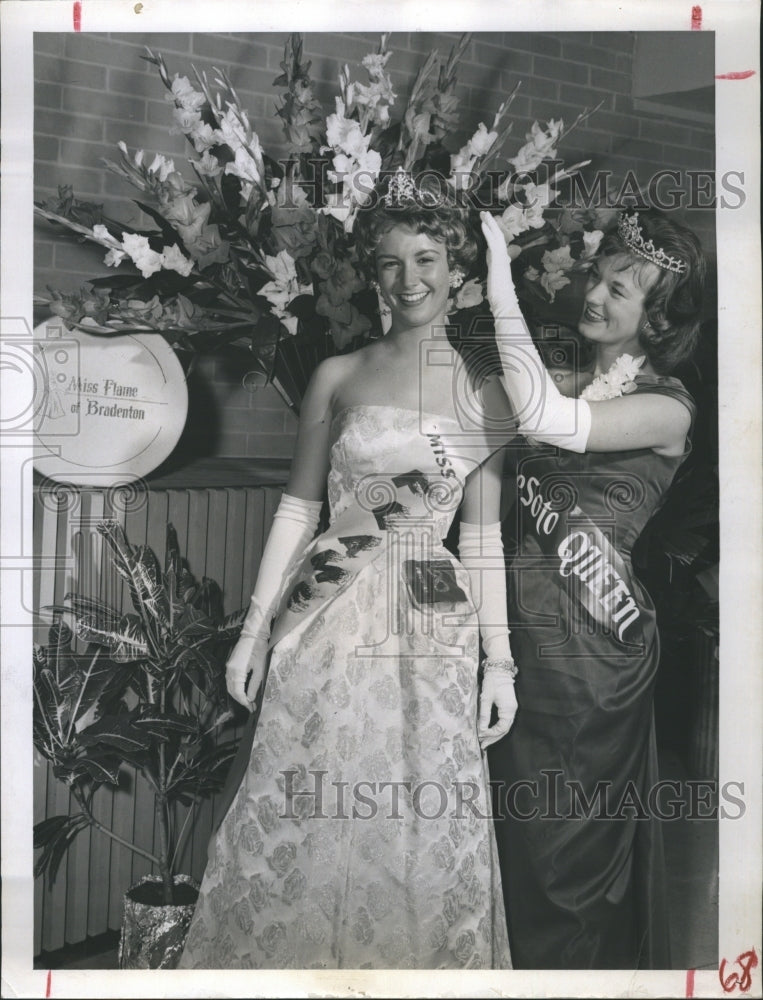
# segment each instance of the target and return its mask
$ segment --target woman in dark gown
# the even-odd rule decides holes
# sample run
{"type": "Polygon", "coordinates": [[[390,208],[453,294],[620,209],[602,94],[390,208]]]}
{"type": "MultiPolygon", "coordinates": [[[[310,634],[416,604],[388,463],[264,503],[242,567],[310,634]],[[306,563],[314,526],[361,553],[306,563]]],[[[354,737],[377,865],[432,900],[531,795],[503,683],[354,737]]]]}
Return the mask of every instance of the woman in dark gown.
{"type": "Polygon", "coordinates": [[[513,960],[516,968],[666,968],[670,964],[660,812],[670,807],[659,794],[652,699],[660,651],[654,607],[631,569],[630,554],[634,542],[658,506],[688,450],[695,405],[682,383],[664,373],[690,353],[697,335],[705,263],[697,240],[690,232],[652,211],[621,216],[617,231],[604,240],[589,277],[579,329],[596,347],[594,373],[551,379],[544,370],[517,309],[504,241],[490,217],[482,219],[491,254],[489,288],[506,386],[529,444],[517,454],[516,551],[509,577],[509,619],[513,654],[520,669],[516,685],[519,708],[510,736],[494,745],[489,753],[497,836],[513,960]]]}

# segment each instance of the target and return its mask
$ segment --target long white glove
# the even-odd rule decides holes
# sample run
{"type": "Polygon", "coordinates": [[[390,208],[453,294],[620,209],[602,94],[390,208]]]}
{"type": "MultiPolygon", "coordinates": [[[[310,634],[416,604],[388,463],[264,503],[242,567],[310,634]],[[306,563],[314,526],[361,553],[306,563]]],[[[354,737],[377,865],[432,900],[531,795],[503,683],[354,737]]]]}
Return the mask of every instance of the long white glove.
{"type": "Polygon", "coordinates": [[[322,506],[321,501],[307,501],[283,494],[274,518],[261,560],[255,587],[239,639],[226,664],[226,687],[231,697],[250,710],[254,709],[257,692],[264,676],[268,653],[268,644],[273,617],[278,609],[280,601],[300,564],[300,559],[316,530],[322,506]]]}
{"type": "Polygon", "coordinates": [[[566,397],[560,393],[546,369],[529,333],[517,300],[510,268],[510,260],[504,236],[493,216],[483,211],[481,215],[483,233],[488,243],[488,298],[495,322],[496,338],[506,389],[519,420],[519,431],[525,436],[575,452],[584,452],[591,428],[591,413],[588,401],[566,397]]]}
{"type": "Polygon", "coordinates": [[[500,523],[478,525],[462,522],[460,526],[459,547],[460,560],[469,573],[472,595],[477,609],[483,648],[487,657],[480,696],[478,723],[478,738],[483,749],[504,737],[511,727],[517,710],[513,673],[509,666],[512,662],[507,621],[506,577],[500,523]],[[489,721],[494,704],[499,718],[491,728],[489,721]]]}

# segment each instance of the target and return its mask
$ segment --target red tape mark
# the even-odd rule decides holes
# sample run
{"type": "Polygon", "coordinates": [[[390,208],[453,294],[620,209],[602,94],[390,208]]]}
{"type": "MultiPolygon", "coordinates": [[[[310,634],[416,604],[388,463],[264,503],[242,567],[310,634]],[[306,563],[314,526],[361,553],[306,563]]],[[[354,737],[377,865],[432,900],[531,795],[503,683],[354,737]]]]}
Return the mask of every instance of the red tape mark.
{"type": "Polygon", "coordinates": [[[702,30],[702,9],[700,5],[696,5],[692,7],[691,20],[691,30],[702,30]]]}
{"type": "Polygon", "coordinates": [[[691,969],[686,971],[686,987],[685,994],[686,998],[694,998],[695,970],[691,969]]]}
{"type": "Polygon", "coordinates": [[[732,72],[716,75],[714,79],[725,80],[743,80],[754,76],[756,71],[752,70],[745,70],[747,71],[732,72]]]}
{"type": "Polygon", "coordinates": [[[51,970],[48,970],[47,976],[45,996],[47,998],[51,998],[51,990],[52,974],[51,970]]]}
{"type": "Polygon", "coordinates": [[[81,0],[76,0],[73,4],[73,28],[75,32],[79,32],[81,29],[81,21],[82,7],[81,0]]]}

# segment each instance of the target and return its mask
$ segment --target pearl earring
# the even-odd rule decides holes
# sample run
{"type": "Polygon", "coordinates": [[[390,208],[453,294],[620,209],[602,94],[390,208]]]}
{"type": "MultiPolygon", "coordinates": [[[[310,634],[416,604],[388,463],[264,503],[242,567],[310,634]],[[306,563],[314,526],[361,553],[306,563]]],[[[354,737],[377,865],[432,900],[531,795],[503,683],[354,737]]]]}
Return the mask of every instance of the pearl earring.
{"type": "Polygon", "coordinates": [[[449,286],[453,289],[458,289],[463,284],[465,276],[463,269],[457,265],[449,272],[449,286]]]}
{"type": "Polygon", "coordinates": [[[380,287],[378,283],[374,278],[369,283],[369,288],[377,294],[380,294],[380,287]]]}

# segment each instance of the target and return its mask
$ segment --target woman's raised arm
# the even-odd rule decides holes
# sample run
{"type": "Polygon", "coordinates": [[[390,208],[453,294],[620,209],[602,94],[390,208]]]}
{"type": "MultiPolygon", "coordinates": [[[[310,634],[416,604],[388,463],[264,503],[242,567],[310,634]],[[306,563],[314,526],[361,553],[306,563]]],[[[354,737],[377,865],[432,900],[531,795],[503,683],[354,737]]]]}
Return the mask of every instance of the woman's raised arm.
{"type": "Polygon", "coordinates": [[[649,448],[666,455],[677,455],[682,453],[692,417],[686,406],[677,399],[656,394],[626,396],[591,402],[562,395],[546,369],[533,342],[517,301],[504,236],[495,219],[488,213],[482,213],[482,229],[488,244],[488,296],[496,327],[496,338],[504,375],[504,384],[518,417],[520,432],[534,439],[576,452],[630,450],[649,448]]]}

